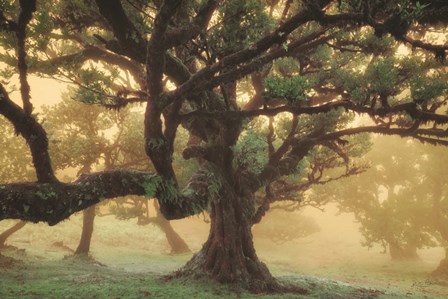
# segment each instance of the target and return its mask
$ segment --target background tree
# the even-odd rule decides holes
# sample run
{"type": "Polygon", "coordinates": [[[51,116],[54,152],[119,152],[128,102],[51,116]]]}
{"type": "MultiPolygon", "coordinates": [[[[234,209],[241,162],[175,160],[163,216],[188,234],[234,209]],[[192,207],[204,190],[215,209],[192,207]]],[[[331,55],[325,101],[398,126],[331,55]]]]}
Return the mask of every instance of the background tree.
{"type": "Polygon", "coordinates": [[[278,245],[282,245],[288,242],[304,238],[312,234],[319,232],[320,228],[316,221],[311,217],[305,215],[299,214],[281,208],[279,209],[271,209],[265,217],[263,221],[253,227],[254,236],[268,239],[278,245]]]}
{"type": "MultiPolygon", "coordinates": [[[[365,240],[363,244],[369,247],[376,243],[388,249],[393,260],[406,260],[418,258],[417,249],[439,246],[446,248],[446,238],[444,238],[444,228],[446,224],[446,196],[443,191],[445,184],[446,170],[443,163],[447,157],[446,149],[439,147],[428,147],[409,139],[404,143],[394,139],[382,137],[376,140],[374,148],[368,155],[374,165],[367,172],[342,184],[329,186],[330,191],[326,191],[324,196],[332,195],[342,211],[354,213],[355,217],[361,224],[361,232],[365,240]],[[391,147],[395,148],[400,155],[385,155],[384,152],[391,147]],[[371,183],[366,185],[366,180],[371,183]]],[[[446,276],[446,258],[434,273],[441,276],[446,276]]]]}
{"type": "Polygon", "coordinates": [[[448,202],[447,185],[448,183],[446,179],[447,175],[446,163],[448,158],[447,151],[443,148],[437,147],[426,152],[421,156],[421,160],[418,171],[421,175],[419,183],[417,187],[417,192],[413,195],[416,200],[425,202],[425,213],[428,217],[424,219],[429,222],[428,224],[430,231],[434,237],[445,250],[445,257],[440,263],[438,267],[433,273],[435,276],[439,276],[448,279],[448,236],[447,232],[448,222],[448,202]]]}
{"type": "MultiPolygon", "coordinates": [[[[16,182],[34,180],[35,176],[32,170],[31,158],[26,146],[25,141],[16,135],[12,127],[8,124],[6,119],[0,116],[0,127],[4,128],[0,142],[0,181],[5,183],[12,182],[16,182]]],[[[8,229],[1,233],[0,234],[0,250],[6,246],[6,240],[13,234],[22,228],[26,225],[26,221],[19,221],[8,229]]]]}
{"type": "MultiPolygon", "coordinates": [[[[119,111],[106,110],[96,105],[86,105],[75,99],[79,97],[85,98],[94,96],[89,91],[73,89],[64,95],[62,101],[57,105],[44,107],[43,114],[50,142],[50,151],[52,155],[55,170],[76,169],[76,176],[98,169],[110,170],[129,167],[147,171],[150,167],[143,150],[143,135],[142,116],[141,112],[133,112],[126,108],[119,111]]],[[[83,227],[79,243],[74,255],[85,256],[89,254],[92,235],[94,227],[95,205],[83,211],[83,227]]],[[[187,244],[173,229],[168,220],[164,219],[156,208],[157,217],[153,222],[165,233],[173,253],[181,253],[189,251],[187,244]]],[[[133,203],[132,209],[139,210],[135,207],[142,207],[135,200],[123,198],[122,202],[133,203]]],[[[125,214],[115,209],[115,213],[119,219],[129,219],[125,214]]],[[[148,223],[138,222],[142,225],[148,223]]]]}
{"type": "MultiPolygon", "coordinates": [[[[99,107],[89,106],[81,104],[70,98],[75,93],[73,89],[72,92],[65,95],[60,103],[52,107],[44,107],[45,126],[49,135],[50,145],[50,152],[53,158],[54,168],[56,171],[71,168],[77,169],[76,177],[83,173],[89,173],[94,168],[103,163],[105,169],[110,169],[115,166],[116,158],[112,157],[112,141],[105,136],[107,130],[112,128],[120,117],[110,112],[99,107]]],[[[90,249],[90,245],[94,226],[95,210],[95,206],[92,206],[83,211],[83,223],[81,237],[74,254],[80,256],[88,256],[90,249]]],[[[114,140],[116,145],[120,140],[114,140]]]]}
{"type": "Polygon", "coordinates": [[[372,162],[372,167],[364,173],[338,184],[333,184],[318,192],[325,197],[332,197],[341,211],[354,213],[355,218],[361,225],[360,230],[364,238],[363,245],[370,248],[375,244],[379,244],[388,252],[393,260],[413,260],[418,259],[417,249],[435,246],[434,234],[426,220],[431,217],[431,208],[429,208],[427,200],[420,196],[420,190],[429,191],[421,186],[422,174],[421,169],[425,153],[433,151],[410,140],[403,142],[396,138],[387,138],[383,137],[375,139],[375,146],[365,157],[372,162]],[[401,154],[384,155],[392,148],[401,154]]]}
{"type": "MultiPolygon", "coordinates": [[[[0,219],[17,218],[54,224],[74,213],[105,199],[131,194],[157,198],[162,213],[169,219],[183,218],[209,208],[211,221],[210,236],[200,251],[177,275],[205,274],[219,281],[234,283],[258,292],[282,289],[256,254],[252,239],[251,226],[263,215],[266,205],[258,205],[255,194],[283,177],[293,174],[315,148],[324,147],[337,154],[338,160],[350,165],[345,152],[351,148],[350,137],[363,132],[407,136],[429,143],[446,145],[448,115],[439,109],[446,101],[446,84],[433,90],[432,81],[447,82],[443,64],[448,46],[430,43],[425,35],[420,39],[413,33],[426,26],[424,20],[430,14],[433,21],[446,19],[434,14],[434,9],[411,0],[389,1],[303,1],[294,5],[288,1],[277,7],[257,1],[210,0],[205,2],[167,0],[151,2],[108,0],[94,2],[48,1],[35,8],[36,1],[2,4],[1,28],[5,33],[1,41],[5,49],[0,58],[17,69],[20,77],[23,108],[13,104],[5,90],[1,90],[0,111],[28,142],[39,182],[2,185],[0,219]],[[90,102],[118,109],[135,102],[145,102],[144,133],[145,151],[157,174],[130,170],[111,171],[82,176],[73,183],[62,184],[55,178],[48,153],[46,133],[31,114],[32,108],[27,81],[27,59],[33,71],[66,78],[100,94],[90,102]],[[277,143],[266,140],[264,164],[254,169],[251,163],[239,168],[237,148],[249,135],[252,120],[289,113],[290,126],[287,137],[277,143]],[[179,184],[172,162],[177,130],[182,124],[195,139],[183,152],[184,159],[198,159],[201,165],[185,186],[179,184]],[[123,86],[122,92],[110,94],[111,83],[120,84],[120,74],[115,68],[123,68],[132,73],[136,83],[133,89],[123,86]],[[287,56],[298,63],[298,70],[285,75],[269,64],[287,56]],[[416,50],[405,57],[397,56],[398,42],[416,50]],[[370,117],[371,124],[349,123],[356,113],[370,117]],[[253,94],[244,97],[241,87],[250,75],[253,94]],[[414,77],[424,79],[419,89],[412,89],[414,77]],[[114,66],[102,69],[91,60],[114,66]]],[[[279,118],[271,121],[275,136],[279,118]]],[[[318,167],[314,178],[322,177],[318,167]]]]}

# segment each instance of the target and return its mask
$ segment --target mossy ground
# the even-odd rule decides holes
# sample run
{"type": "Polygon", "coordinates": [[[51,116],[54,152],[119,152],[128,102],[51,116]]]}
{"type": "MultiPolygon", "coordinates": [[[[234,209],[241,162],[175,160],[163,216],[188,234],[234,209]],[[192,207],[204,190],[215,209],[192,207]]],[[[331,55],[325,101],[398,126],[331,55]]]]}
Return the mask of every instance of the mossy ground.
{"type": "Polygon", "coordinates": [[[226,298],[376,298],[383,293],[380,291],[357,287],[342,283],[310,277],[292,276],[284,276],[279,278],[282,282],[302,286],[308,289],[310,293],[305,296],[297,294],[252,294],[234,287],[225,286],[205,280],[179,279],[166,280],[162,274],[148,272],[130,272],[122,269],[101,265],[92,260],[86,260],[70,258],[51,260],[22,255],[18,256],[9,250],[8,255],[19,258],[24,262],[12,267],[3,268],[0,277],[1,281],[0,298],[195,298],[199,299],[226,298]]]}
{"type": "MultiPolygon", "coordinates": [[[[274,276],[284,283],[292,284],[309,290],[308,295],[292,294],[251,294],[237,288],[225,286],[205,280],[180,279],[166,280],[165,276],[179,268],[190,259],[191,254],[173,256],[168,254],[170,249],[162,233],[152,226],[138,227],[134,221],[117,221],[112,216],[99,217],[96,221],[92,244],[92,260],[80,260],[66,257],[72,254],[67,248],[76,248],[81,229],[82,217],[76,216],[70,220],[54,227],[43,225],[28,225],[7,242],[15,247],[3,251],[3,256],[12,257],[20,262],[2,265],[0,259],[0,298],[84,298],[186,298],[262,298],[324,298],[448,298],[448,285],[430,279],[429,274],[437,265],[441,257],[440,252],[421,251],[422,261],[409,263],[392,263],[387,255],[381,254],[376,249],[369,251],[359,245],[359,239],[348,240],[347,236],[358,229],[349,227],[338,217],[338,222],[328,225],[335,231],[326,231],[326,227],[318,234],[279,246],[266,239],[256,239],[256,248],[261,259],[267,264],[274,276]],[[336,232],[344,231],[343,240],[336,232]]],[[[207,226],[199,219],[191,219],[187,222],[172,223],[194,252],[199,249],[207,234],[207,226]]],[[[1,231],[15,222],[5,221],[0,224],[1,231]]]]}

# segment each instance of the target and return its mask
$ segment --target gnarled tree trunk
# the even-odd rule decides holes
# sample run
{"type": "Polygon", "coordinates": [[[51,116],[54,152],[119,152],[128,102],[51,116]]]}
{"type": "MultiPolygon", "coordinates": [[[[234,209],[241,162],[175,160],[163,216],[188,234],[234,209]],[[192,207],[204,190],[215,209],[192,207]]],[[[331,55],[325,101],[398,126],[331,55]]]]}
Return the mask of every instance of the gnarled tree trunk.
{"type": "Polygon", "coordinates": [[[220,282],[238,284],[242,287],[256,293],[281,291],[282,287],[273,277],[264,263],[259,260],[254,247],[249,214],[246,208],[245,199],[237,196],[232,190],[225,190],[220,197],[214,200],[211,204],[210,218],[211,222],[210,232],[207,240],[200,251],[181,269],[174,276],[182,276],[187,275],[200,276],[205,274],[220,282]]]}
{"type": "Polygon", "coordinates": [[[74,254],[75,255],[82,256],[86,256],[89,254],[91,241],[92,236],[94,228],[94,221],[96,213],[95,210],[95,205],[93,205],[83,211],[83,224],[81,238],[78,246],[74,254]]]}
{"type": "Polygon", "coordinates": [[[13,234],[22,228],[26,225],[26,222],[24,221],[19,221],[14,225],[0,234],[0,248],[5,247],[5,243],[8,238],[13,234]]]}

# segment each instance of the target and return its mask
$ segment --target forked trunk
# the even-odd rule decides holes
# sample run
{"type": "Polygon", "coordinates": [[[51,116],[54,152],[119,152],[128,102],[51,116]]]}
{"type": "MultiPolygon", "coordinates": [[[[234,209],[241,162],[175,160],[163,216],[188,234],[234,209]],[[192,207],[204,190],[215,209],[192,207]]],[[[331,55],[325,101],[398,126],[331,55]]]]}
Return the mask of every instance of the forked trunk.
{"type": "Polygon", "coordinates": [[[13,234],[22,228],[26,225],[26,222],[24,221],[20,221],[2,233],[0,235],[0,248],[5,247],[5,243],[8,238],[13,234]]]}
{"type": "Polygon", "coordinates": [[[95,210],[95,206],[91,206],[83,211],[83,224],[81,238],[78,246],[74,254],[80,256],[86,256],[89,254],[91,241],[92,236],[94,228],[95,210]]]}
{"type": "Polygon", "coordinates": [[[232,192],[228,192],[226,196],[212,202],[210,214],[211,222],[210,232],[207,240],[200,251],[181,269],[174,276],[176,277],[185,275],[194,277],[199,276],[206,275],[222,283],[232,283],[256,293],[284,291],[284,289],[272,276],[265,264],[261,262],[258,258],[254,247],[250,219],[245,212],[244,203],[241,203],[245,200],[232,195],[232,192]]]}

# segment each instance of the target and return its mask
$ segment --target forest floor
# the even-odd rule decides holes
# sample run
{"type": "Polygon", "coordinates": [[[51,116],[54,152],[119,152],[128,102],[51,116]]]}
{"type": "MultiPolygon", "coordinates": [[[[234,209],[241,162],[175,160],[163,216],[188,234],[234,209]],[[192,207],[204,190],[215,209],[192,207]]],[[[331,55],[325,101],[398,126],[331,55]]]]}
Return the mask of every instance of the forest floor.
{"type": "MultiPolygon", "coordinates": [[[[391,262],[387,255],[381,254],[379,247],[368,250],[360,245],[360,237],[357,226],[349,216],[335,216],[328,213],[320,216],[315,213],[322,231],[307,237],[277,245],[267,238],[256,238],[255,243],[260,259],[266,262],[272,273],[281,281],[309,289],[308,295],[290,294],[252,294],[206,281],[195,281],[182,279],[166,280],[164,276],[179,268],[190,258],[192,254],[170,255],[169,248],[163,233],[153,226],[137,226],[134,220],[120,221],[111,216],[97,217],[91,248],[92,259],[82,260],[72,258],[70,249],[76,248],[83,220],[79,214],[53,228],[42,224],[30,224],[11,237],[8,243],[12,246],[2,251],[3,256],[0,260],[0,298],[185,298],[376,298],[448,298],[448,282],[432,280],[429,275],[443,256],[441,248],[419,251],[421,261],[403,263],[391,262]],[[17,261],[13,263],[6,257],[12,257],[17,261]]],[[[193,252],[197,251],[207,236],[208,226],[199,217],[173,223],[174,228],[186,240],[193,252]]],[[[2,221],[0,225],[0,232],[11,225],[14,221],[2,221]]]]}

